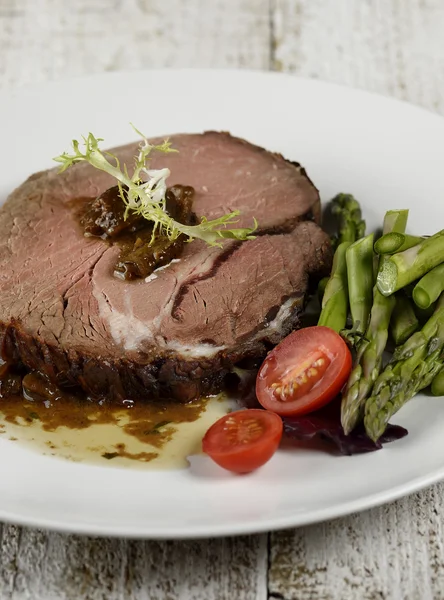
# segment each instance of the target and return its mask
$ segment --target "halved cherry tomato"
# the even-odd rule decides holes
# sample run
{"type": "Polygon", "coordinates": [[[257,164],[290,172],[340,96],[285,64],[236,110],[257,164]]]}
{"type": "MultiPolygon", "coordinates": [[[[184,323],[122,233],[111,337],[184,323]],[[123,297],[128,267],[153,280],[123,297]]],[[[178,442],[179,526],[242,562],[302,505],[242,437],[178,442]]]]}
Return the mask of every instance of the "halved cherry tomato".
{"type": "Polygon", "coordinates": [[[302,415],[320,408],[335,398],[346,382],[350,373],[352,364],[351,354],[346,344],[339,334],[325,326],[313,326],[293,332],[271,351],[260,368],[256,383],[256,392],[258,400],[263,407],[282,416],[302,415]]]}
{"type": "Polygon", "coordinates": [[[272,456],[278,447],[283,433],[283,424],[281,418],[275,413],[259,409],[249,409],[234,412],[224,416],[209,428],[203,439],[203,451],[209,455],[218,465],[228,470],[239,473],[246,473],[254,470],[266,463],[272,456]]]}

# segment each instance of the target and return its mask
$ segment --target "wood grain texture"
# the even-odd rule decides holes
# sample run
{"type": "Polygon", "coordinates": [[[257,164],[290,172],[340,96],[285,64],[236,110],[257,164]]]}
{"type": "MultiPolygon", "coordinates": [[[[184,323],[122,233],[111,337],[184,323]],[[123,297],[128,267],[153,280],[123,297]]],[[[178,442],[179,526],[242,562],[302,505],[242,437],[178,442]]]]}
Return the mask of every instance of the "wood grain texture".
{"type": "Polygon", "coordinates": [[[0,84],[4,87],[32,82],[45,81],[106,71],[138,69],[152,67],[233,67],[268,68],[270,56],[269,4],[267,0],[118,0],[77,0],[73,2],[62,2],[58,0],[0,0],[0,84]]]}
{"type": "Polygon", "coordinates": [[[0,557],[0,600],[217,600],[221,599],[252,600],[267,600],[266,572],[267,568],[266,536],[259,536],[195,542],[166,542],[114,540],[63,535],[4,525],[1,530],[0,557]]]}
{"type": "Polygon", "coordinates": [[[269,580],[270,594],[281,594],[288,600],[439,600],[444,598],[444,552],[443,541],[444,487],[440,484],[424,492],[383,507],[334,521],[293,531],[272,534],[269,580]]]}
{"type": "MultiPolygon", "coordinates": [[[[435,0],[206,0],[0,0],[0,88],[112,70],[170,66],[271,68],[359,87],[404,99],[444,113],[444,2],[435,0]]],[[[267,574],[267,536],[193,542],[148,542],[83,538],[0,525],[0,600],[133,600],[266,600],[268,579],[270,598],[282,597],[289,600],[438,600],[444,597],[444,485],[436,486],[425,492],[384,507],[328,523],[272,535],[267,574]]]]}
{"type": "Polygon", "coordinates": [[[272,64],[275,69],[353,86],[396,97],[444,113],[444,3],[440,0],[362,0],[336,0],[332,3],[321,0],[273,0],[272,64]]]}

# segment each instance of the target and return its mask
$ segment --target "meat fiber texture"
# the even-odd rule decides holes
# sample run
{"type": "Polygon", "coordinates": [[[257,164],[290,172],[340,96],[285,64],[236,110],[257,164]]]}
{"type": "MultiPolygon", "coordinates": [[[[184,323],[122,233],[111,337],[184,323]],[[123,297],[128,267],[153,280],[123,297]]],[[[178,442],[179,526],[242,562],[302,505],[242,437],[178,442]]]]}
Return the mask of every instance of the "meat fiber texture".
{"type": "MultiPolygon", "coordinates": [[[[260,358],[297,325],[310,280],[326,274],[331,266],[331,250],[327,235],[319,228],[320,204],[318,192],[300,166],[225,133],[211,132],[168,136],[179,153],[154,156],[151,168],[168,167],[172,172],[167,184],[192,185],[195,189],[194,211],[198,217],[216,218],[237,208],[241,213],[238,226],[251,226],[255,216],[259,225],[257,238],[248,242],[224,241],[222,248],[211,247],[198,240],[188,243],[179,259],[158,270],[145,280],[130,282],[115,279],[112,271],[120,250],[98,239],[84,237],[72,204],[74,199],[95,197],[116,183],[112,178],[82,162],[60,175],[55,168],[32,176],[12,193],[0,212],[0,339],[3,359],[23,362],[27,368],[41,371],[61,386],[78,386],[93,397],[121,401],[125,399],[172,398],[184,401],[220,390],[233,365],[246,358],[260,358]]],[[[131,166],[138,144],[132,144],[113,150],[121,162],[131,166]]]]}

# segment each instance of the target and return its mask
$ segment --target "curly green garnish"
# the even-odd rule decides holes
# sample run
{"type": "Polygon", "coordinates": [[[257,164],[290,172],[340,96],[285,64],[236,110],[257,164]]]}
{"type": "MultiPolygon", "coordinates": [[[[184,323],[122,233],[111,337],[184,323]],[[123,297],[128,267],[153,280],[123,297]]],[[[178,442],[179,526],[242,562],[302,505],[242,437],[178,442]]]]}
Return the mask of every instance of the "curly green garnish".
{"type": "Polygon", "coordinates": [[[190,241],[194,239],[201,239],[211,246],[220,245],[221,238],[243,240],[254,239],[253,233],[257,227],[257,223],[254,218],[254,228],[228,228],[236,224],[240,211],[234,211],[210,222],[203,216],[199,224],[191,226],[185,225],[176,221],[167,214],[165,207],[165,196],[167,189],[166,180],[170,174],[170,170],[166,168],[154,170],[147,169],[147,163],[150,159],[150,154],[154,151],[166,153],[176,152],[167,139],[160,145],[151,145],[146,137],[133,127],[142,138],[138,155],[135,159],[134,172],[130,178],[126,164],[121,168],[118,158],[110,152],[102,151],[98,144],[104,140],[96,137],[90,132],[87,137],[82,137],[84,149],[80,149],[81,143],[77,140],[72,141],[73,154],[65,152],[53,159],[61,164],[60,173],[79,162],[86,161],[94,167],[107,173],[115,178],[118,183],[122,200],[126,204],[125,219],[130,210],[153,223],[152,243],[158,235],[162,235],[173,241],[183,234],[188,237],[190,241]],[[142,174],[146,176],[146,180],[142,180],[142,174]]]}

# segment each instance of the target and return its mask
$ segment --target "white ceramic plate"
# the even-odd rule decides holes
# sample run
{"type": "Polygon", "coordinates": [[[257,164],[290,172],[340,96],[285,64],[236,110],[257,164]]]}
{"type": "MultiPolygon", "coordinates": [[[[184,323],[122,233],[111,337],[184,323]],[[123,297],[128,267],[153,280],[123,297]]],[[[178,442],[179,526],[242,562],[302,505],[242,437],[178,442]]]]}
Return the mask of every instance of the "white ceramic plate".
{"type": "MultiPolygon", "coordinates": [[[[51,166],[51,157],[66,149],[71,138],[90,131],[106,139],[108,146],[134,139],[127,122],[131,121],[150,135],[218,129],[229,131],[303,163],[326,201],[338,191],[351,191],[361,200],[370,229],[380,223],[385,209],[409,207],[416,232],[431,233],[444,226],[444,119],[412,106],[362,92],[288,76],[240,71],[235,72],[178,70],[106,75],[19,90],[0,96],[1,165],[0,192],[1,200],[30,173],[51,166]]],[[[25,524],[82,533],[159,538],[178,538],[249,533],[309,523],[343,515],[389,501],[430,484],[444,477],[444,400],[418,396],[393,420],[409,429],[409,436],[375,453],[342,458],[317,451],[280,451],[261,471],[239,478],[220,470],[205,457],[195,458],[187,471],[139,471],[83,465],[39,455],[7,440],[0,440],[0,519],[25,524]]]]}

